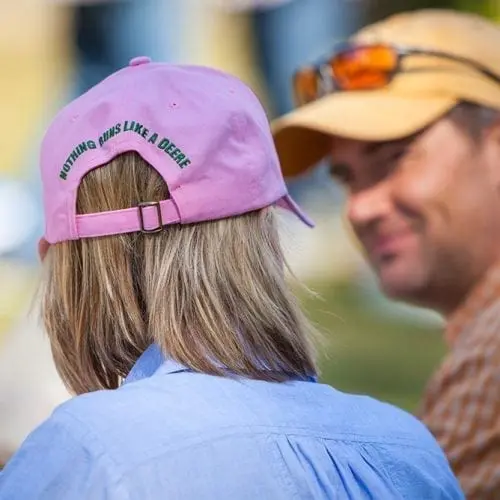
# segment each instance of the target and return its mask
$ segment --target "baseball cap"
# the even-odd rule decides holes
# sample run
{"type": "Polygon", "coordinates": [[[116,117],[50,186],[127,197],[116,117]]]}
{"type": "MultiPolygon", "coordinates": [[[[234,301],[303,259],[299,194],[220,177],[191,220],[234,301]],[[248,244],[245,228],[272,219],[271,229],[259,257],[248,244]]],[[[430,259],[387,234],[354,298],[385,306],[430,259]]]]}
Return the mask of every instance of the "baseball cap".
{"type": "MultiPolygon", "coordinates": [[[[500,110],[500,84],[469,65],[455,61],[423,55],[404,58],[401,69],[387,86],[375,90],[349,91],[335,92],[297,109],[273,122],[272,126],[275,142],[285,176],[293,176],[299,174],[326,156],[331,150],[331,136],[336,136],[369,141],[384,141],[402,138],[421,130],[445,114],[461,101],[467,101],[500,110]]],[[[361,30],[349,40],[354,43],[367,44],[389,44],[438,51],[465,58],[482,65],[500,76],[500,27],[478,15],[443,9],[425,9],[397,14],[361,30]]]]}
{"type": "Polygon", "coordinates": [[[266,114],[258,99],[248,87],[236,78],[221,71],[201,66],[154,63],[147,57],[138,57],[62,109],[49,127],[42,142],[40,161],[45,215],[45,238],[50,243],[139,231],[154,232],[169,224],[188,224],[231,217],[274,205],[282,207],[292,212],[309,226],[314,225],[288,195],[266,114]],[[76,213],[78,188],[81,180],[91,170],[106,164],[117,156],[127,152],[136,152],[162,176],[169,188],[170,199],[152,203],[145,199],[138,207],[81,215],[76,213]]]}

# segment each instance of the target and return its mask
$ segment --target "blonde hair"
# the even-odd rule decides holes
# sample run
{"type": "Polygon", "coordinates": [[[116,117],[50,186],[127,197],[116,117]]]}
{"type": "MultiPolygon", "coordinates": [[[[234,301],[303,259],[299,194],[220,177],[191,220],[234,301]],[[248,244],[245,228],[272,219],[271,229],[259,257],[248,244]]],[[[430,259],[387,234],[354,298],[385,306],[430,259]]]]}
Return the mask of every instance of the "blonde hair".
{"type": "MultiPolygon", "coordinates": [[[[164,354],[196,371],[221,375],[230,373],[256,379],[279,381],[292,377],[305,377],[316,373],[315,356],[310,334],[314,331],[285,281],[285,262],[280,243],[273,209],[265,209],[233,218],[196,224],[167,226],[161,233],[151,235],[136,233],[64,242],[54,245],[47,255],[41,312],[58,370],[68,388],[78,394],[95,390],[117,388],[139,357],[150,344],[157,343],[164,354]]],[[[128,153],[115,159],[105,167],[93,170],[81,181],[76,212],[88,213],[132,207],[143,201],[158,201],[169,197],[168,188],[158,173],[135,153],[128,153]]]]}

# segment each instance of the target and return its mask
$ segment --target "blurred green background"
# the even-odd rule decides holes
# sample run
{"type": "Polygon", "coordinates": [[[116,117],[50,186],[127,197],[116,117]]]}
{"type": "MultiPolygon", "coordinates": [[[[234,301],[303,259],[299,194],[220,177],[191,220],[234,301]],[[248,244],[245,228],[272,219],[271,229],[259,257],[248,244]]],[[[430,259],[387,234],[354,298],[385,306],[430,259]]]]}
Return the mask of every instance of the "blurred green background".
{"type": "Polygon", "coordinates": [[[384,314],[360,297],[359,290],[350,283],[345,283],[313,284],[309,286],[322,297],[320,298],[309,297],[304,293],[304,302],[310,316],[321,331],[325,332],[324,341],[326,347],[321,356],[321,379],[339,389],[350,392],[367,394],[392,403],[412,412],[417,412],[420,398],[430,375],[445,354],[445,347],[438,327],[419,323],[408,318],[395,318],[384,314]]]}

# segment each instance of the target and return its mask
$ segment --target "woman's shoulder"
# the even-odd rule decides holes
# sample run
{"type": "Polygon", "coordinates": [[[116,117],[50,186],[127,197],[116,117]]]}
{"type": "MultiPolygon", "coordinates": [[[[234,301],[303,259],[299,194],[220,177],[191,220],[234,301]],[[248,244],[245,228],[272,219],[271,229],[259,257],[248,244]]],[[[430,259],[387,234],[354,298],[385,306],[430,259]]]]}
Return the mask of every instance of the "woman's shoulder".
{"type": "Polygon", "coordinates": [[[255,431],[254,442],[257,447],[263,433],[270,439],[276,439],[277,444],[284,442],[296,449],[315,450],[324,449],[339,469],[366,476],[367,481],[383,482],[399,493],[412,494],[419,492],[420,498],[432,498],[455,499],[462,498],[458,484],[440,447],[426,427],[415,416],[393,405],[367,396],[345,393],[322,384],[271,384],[220,379],[207,379],[207,385],[215,384],[224,397],[216,395],[216,391],[205,392],[187,388],[185,381],[181,385],[187,391],[181,399],[175,388],[177,384],[170,379],[169,390],[163,393],[156,384],[151,391],[140,382],[126,390],[102,391],[79,397],[62,405],[58,411],[81,427],[97,434],[107,449],[121,448],[121,457],[133,448],[135,454],[145,446],[150,449],[163,440],[162,449],[174,444],[187,449],[193,435],[197,436],[196,442],[216,436],[214,443],[225,442],[219,439],[229,428],[236,447],[240,446],[238,429],[247,434],[255,431]],[[242,398],[240,406],[233,397],[233,389],[242,398]],[[155,418],[155,414],[161,415],[161,422],[155,418]]]}
{"type": "Polygon", "coordinates": [[[279,384],[256,381],[245,381],[206,376],[197,377],[198,381],[191,383],[195,377],[182,376],[143,380],[114,390],[98,391],[76,397],[62,404],[55,412],[67,420],[82,422],[97,433],[109,434],[138,420],[154,426],[156,416],[160,416],[163,424],[167,419],[171,433],[191,431],[196,434],[202,429],[221,427],[259,427],[264,424],[285,429],[300,429],[313,435],[322,435],[332,439],[398,446],[442,453],[434,438],[424,424],[408,412],[393,405],[368,396],[346,393],[320,383],[279,384]]]}
{"type": "Polygon", "coordinates": [[[332,435],[345,436],[341,446],[350,450],[347,456],[356,456],[355,467],[349,460],[349,468],[358,467],[357,472],[361,474],[369,469],[375,469],[378,475],[394,485],[398,492],[402,492],[410,498],[418,498],[414,495],[418,490],[420,498],[464,499],[459,484],[450,467],[447,457],[438,442],[428,429],[416,416],[394,405],[368,396],[345,393],[326,387],[321,387],[325,394],[324,401],[328,401],[323,413],[332,416],[332,423],[336,430],[330,427],[332,435]]]}
{"type": "Polygon", "coordinates": [[[307,416],[320,424],[324,428],[333,433],[351,435],[355,439],[373,442],[404,443],[409,446],[424,447],[429,447],[441,452],[434,438],[424,424],[417,418],[406,410],[400,408],[393,404],[366,395],[343,392],[323,383],[311,384],[301,383],[298,391],[294,394],[290,390],[291,414],[298,415],[297,420],[303,420],[307,416]]]}
{"type": "MultiPolygon", "coordinates": [[[[96,392],[76,397],[60,406],[30,441],[41,442],[40,450],[52,442],[60,450],[73,450],[71,456],[94,457],[95,467],[103,467],[102,458],[111,457],[104,465],[119,463],[128,467],[140,459],[155,457],[155,461],[162,459],[167,467],[174,466],[169,457],[177,456],[180,449],[188,462],[178,463],[181,468],[197,457],[203,442],[211,449],[211,456],[221,460],[229,452],[228,460],[235,460],[260,448],[279,447],[290,460],[313,461],[317,470],[338,470],[341,476],[353,475],[352,482],[367,481],[374,488],[406,495],[410,498],[423,498],[462,499],[458,484],[440,447],[423,424],[410,414],[392,405],[369,397],[344,393],[324,385],[315,383],[277,384],[209,378],[202,392],[198,383],[192,386],[186,383],[188,376],[168,377],[168,384],[135,383],[117,390],[96,392]],[[214,383],[218,390],[207,390],[214,383]]],[[[61,455],[60,464],[70,459],[65,455],[61,455]]]]}
{"type": "Polygon", "coordinates": [[[279,384],[258,381],[229,379],[217,377],[180,374],[175,377],[154,377],[129,384],[115,390],[98,391],[76,397],[62,404],[54,413],[53,418],[65,421],[65,425],[77,428],[79,433],[84,429],[105,442],[118,441],[131,432],[143,442],[154,435],[170,442],[177,441],[180,437],[218,434],[229,428],[236,433],[241,429],[266,430],[287,434],[299,433],[305,436],[339,442],[352,447],[369,446],[375,449],[383,449],[386,458],[397,460],[400,455],[411,455],[424,458],[431,454],[443,460],[443,452],[425,425],[407,411],[369,396],[345,393],[324,384],[303,382],[279,384]],[[138,429],[136,422],[142,423],[138,429]]]}

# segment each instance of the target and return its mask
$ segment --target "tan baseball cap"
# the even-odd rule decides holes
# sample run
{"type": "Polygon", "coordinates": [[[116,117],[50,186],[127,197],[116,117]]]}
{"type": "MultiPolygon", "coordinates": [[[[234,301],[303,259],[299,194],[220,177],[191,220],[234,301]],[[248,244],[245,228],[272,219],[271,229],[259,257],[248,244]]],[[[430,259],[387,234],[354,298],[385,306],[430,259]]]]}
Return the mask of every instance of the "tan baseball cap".
{"type": "MultiPolygon", "coordinates": [[[[336,92],[297,109],[275,121],[272,125],[275,142],[284,174],[295,177],[330,153],[332,135],[360,140],[381,141],[398,139],[416,132],[433,122],[461,101],[469,101],[500,110],[500,84],[466,63],[424,55],[412,55],[403,59],[402,68],[389,85],[378,90],[336,92]]],[[[477,15],[448,10],[428,9],[398,14],[364,28],[352,37],[351,41],[358,43],[382,43],[444,52],[466,58],[482,65],[500,77],[500,27],[477,15]]]]}

